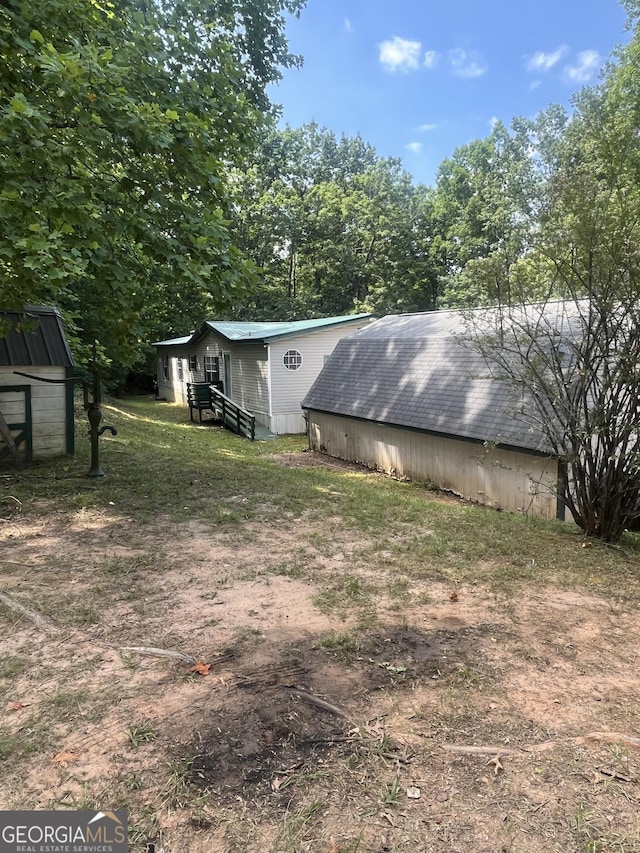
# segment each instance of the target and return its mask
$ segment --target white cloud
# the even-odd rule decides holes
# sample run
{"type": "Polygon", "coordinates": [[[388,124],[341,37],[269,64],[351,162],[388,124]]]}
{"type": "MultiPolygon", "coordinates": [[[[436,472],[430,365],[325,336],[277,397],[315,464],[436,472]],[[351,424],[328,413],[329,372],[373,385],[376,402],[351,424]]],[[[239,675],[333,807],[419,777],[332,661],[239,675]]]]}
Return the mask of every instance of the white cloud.
{"type": "Polygon", "coordinates": [[[345,18],[344,21],[344,27],[347,32],[351,32],[352,26],[351,21],[347,18],[345,18]]]}
{"type": "Polygon", "coordinates": [[[538,51],[528,58],[526,66],[528,71],[540,72],[544,72],[548,71],[556,65],[568,51],[567,45],[562,45],[554,51],[550,53],[546,53],[542,51],[538,51]]]}
{"type": "Polygon", "coordinates": [[[424,66],[429,69],[433,69],[437,67],[439,63],[440,59],[440,54],[436,51],[431,50],[425,52],[424,57],[424,66]]]}
{"type": "Polygon", "coordinates": [[[481,57],[475,52],[469,52],[461,48],[456,48],[449,51],[447,56],[452,73],[457,76],[465,78],[472,78],[484,75],[488,69],[487,65],[483,63],[481,57]]]}
{"type": "Polygon", "coordinates": [[[398,71],[406,72],[418,69],[420,64],[421,42],[407,40],[396,36],[391,40],[387,40],[379,44],[379,60],[386,70],[393,72],[398,71]]]}
{"type": "Polygon", "coordinates": [[[495,116],[492,116],[489,120],[489,125],[491,130],[493,130],[500,120],[495,116]]]}
{"type": "Polygon", "coordinates": [[[436,123],[426,123],[419,126],[417,130],[424,132],[429,132],[435,130],[440,126],[436,123]]]}
{"type": "Polygon", "coordinates": [[[600,68],[603,61],[598,51],[592,49],[579,52],[576,57],[576,64],[565,68],[567,75],[573,82],[582,84],[587,83],[594,77],[600,68]]]}
{"type": "Polygon", "coordinates": [[[541,80],[537,79],[531,82],[529,86],[529,91],[532,91],[536,89],[541,85],[541,80]]]}
{"type": "Polygon", "coordinates": [[[405,148],[413,153],[418,154],[422,151],[422,142],[411,142],[406,145],[405,148]]]}

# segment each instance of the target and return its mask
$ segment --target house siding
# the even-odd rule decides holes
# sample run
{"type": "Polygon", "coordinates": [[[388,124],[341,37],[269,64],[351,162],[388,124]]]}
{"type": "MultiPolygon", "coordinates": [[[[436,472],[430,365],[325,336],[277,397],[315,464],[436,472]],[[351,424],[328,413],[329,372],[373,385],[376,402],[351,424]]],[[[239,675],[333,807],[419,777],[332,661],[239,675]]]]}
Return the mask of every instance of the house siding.
{"type": "Polygon", "coordinates": [[[310,448],[333,456],[414,480],[432,483],[440,489],[450,491],[462,497],[493,508],[549,519],[556,519],[557,499],[555,491],[558,477],[557,461],[553,458],[462,440],[371,422],[308,409],[308,435],[310,448]]]}
{"type": "MultiPolygon", "coordinates": [[[[24,365],[20,366],[0,367],[0,411],[7,423],[24,422],[27,418],[25,407],[25,394],[20,391],[2,390],[10,387],[30,385],[32,444],[32,458],[43,458],[68,454],[67,436],[67,389],[65,384],[52,384],[30,379],[17,375],[14,371],[22,371],[31,375],[48,379],[65,380],[66,367],[24,365]]],[[[18,449],[24,456],[24,443],[18,449]]],[[[0,445],[5,442],[0,435],[0,445]]]]}
{"type": "Polygon", "coordinates": [[[231,389],[224,388],[225,394],[232,397],[236,403],[267,419],[269,411],[268,388],[267,350],[262,343],[237,345],[211,331],[193,346],[181,345],[159,347],[157,361],[158,395],[170,402],[187,405],[187,383],[205,381],[205,356],[217,357],[219,361],[220,379],[224,380],[224,353],[229,353],[231,360],[231,389]],[[191,370],[189,365],[191,356],[196,356],[197,366],[196,370],[191,370]],[[178,359],[182,359],[183,372],[181,381],[178,375],[178,359]],[[166,356],[168,360],[168,378],[164,379],[164,360],[166,356]]]}
{"type": "Polygon", "coordinates": [[[268,350],[262,343],[235,345],[229,343],[224,350],[231,354],[232,385],[231,395],[235,402],[261,418],[269,416],[268,373],[268,350]]]}
{"type": "Polygon", "coordinates": [[[167,347],[159,349],[157,360],[157,370],[158,396],[170,402],[174,402],[187,406],[187,382],[198,381],[189,369],[189,356],[193,353],[188,351],[186,347],[167,347]],[[179,379],[178,359],[182,359],[183,373],[183,379],[179,379]],[[164,359],[166,355],[168,362],[168,377],[164,378],[164,359]]]}
{"type": "Polygon", "coordinates": [[[157,345],[157,366],[158,396],[163,399],[187,406],[187,382],[204,382],[204,356],[219,357],[220,377],[224,382],[224,353],[229,354],[231,365],[231,388],[224,387],[224,392],[239,405],[253,413],[257,422],[277,434],[306,433],[306,424],[300,403],[324,366],[325,359],[333,350],[340,339],[369,324],[369,318],[363,318],[357,322],[341,323],[333,327],[294,334],[266,343],[261,340],[231,341],[211,328],[192,345],[183,342],[157,345]],[[302,364],[299,370],[287,370],[283,364],[283,354],[292,348],[302,353],[302,364]],[[189,367],[189,355],[197,357],[197,370],[191,371],[189,367]],[[181,381],[178,376],[178,359],[182,359],[183,369],[181,381]],[[164,376],[164,357],[168,360],[166,380],[164,376]]]}
{"type": "Polygon", "coordinates": [[[325,358],[332,353],[336,345],[346,334],[350,334],[367,325],[368,321],[364,320],[360,323],[349,326],[348,330],[341,326],[299,336],[291,336],[271,343],[272,419],[271,431],[279,433],[305,433],[306,425],[301,405],[304,397],[324,366],[325,358]],[[302,354],[302,366],[297,370],[290,370],[284,367],[283,356],[288,350],[296,350],[302,354]]]}

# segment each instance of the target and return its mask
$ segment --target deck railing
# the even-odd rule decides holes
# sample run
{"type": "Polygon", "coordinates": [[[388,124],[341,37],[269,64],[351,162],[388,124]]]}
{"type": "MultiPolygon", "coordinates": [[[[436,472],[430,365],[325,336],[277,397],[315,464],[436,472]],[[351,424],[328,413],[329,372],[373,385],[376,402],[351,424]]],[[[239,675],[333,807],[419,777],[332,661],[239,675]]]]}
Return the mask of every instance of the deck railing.
{"type": "Polygon", "coordinates": [[[247,410],[241,407],[230,398],[214,386],[210,386],[212,407],[224,425],[237,434],[243,435],[251,440],[255,440],[255,416],[247,410]]]}

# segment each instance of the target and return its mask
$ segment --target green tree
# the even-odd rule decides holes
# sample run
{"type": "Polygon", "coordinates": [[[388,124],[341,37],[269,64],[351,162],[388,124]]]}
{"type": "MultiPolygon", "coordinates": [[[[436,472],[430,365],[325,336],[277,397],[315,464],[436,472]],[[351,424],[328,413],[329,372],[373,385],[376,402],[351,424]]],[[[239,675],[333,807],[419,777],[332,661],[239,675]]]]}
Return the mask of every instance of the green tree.
{"type": "Polygon", "coordinates": [[[522,283],[514,268],[527,248],[534,220],[536,189],[536,164],[532,155],[535,126],[522,120],[514,120],[512,133],[499,121],[487,138],[475,141],[459,148],[439,167],[434,204],[436,241],[434,246],[445,269],[442,304],[448,307],[457,307],[510,301],[512,288],[518,289],[522,283]]]}
{"type": "Polygon", "coordinates": [[[540,207],[538,228],[529,250],[531,262],[543,271],[546,292],[538,305],[502,305],[496,310],[490,335],[476,325],[471,336],[501,376],[521,389],[527,404],[521,415],[534,420],[567,471],[566,502],[577,524],[589,535],[615,542],[629,525],[637,525],[640,514],[640,438],[637,432],[640,407],[640,144],[637,131],[640,117],[640,4],[628,3],[632,38],[608,68],[600,86],[582,91],[575,99],[575,111],[562,136],[551,144],[540,207]]]}
{"type": "Polygon", "coordinates": [[[71,318],[77,340],[87,343],[97,339],[126,364],[135,357],[136,343],[194,319],[209,307],[233,304],[254,279],[253,268],[233,245],[227,222],[235,198],[227,178],[230,165],[240,166],[257,142],[261,127],[270,107],[264,88],[279,77],[280,69],[296,63],[283,38],[284,12],[298,13],[304,0],[172,0],[98,3],[93,0],[6,0],[0,7],[0,303],[5,307],[18,307],[28,302],[56,304],[71,318]]]}
{"type": "Polygon", "coordinates": [[[382,312],[435,308],[438,276],[434,274],[428,225],[431,209],[427,189],[414,187],[408,174],[403,171],[398,160],[378,157],[374,149],[358,136],[337,139],[334,134],[312,123],[297,129],[273,130],[265,140],[253,168],[238,179],[246,202],[236,213],[235,223],[238,242],[263,273],[263,284],[253,303],[244,308],[248,315],[275,319],[347,313],[355,309],[382,312]]]}

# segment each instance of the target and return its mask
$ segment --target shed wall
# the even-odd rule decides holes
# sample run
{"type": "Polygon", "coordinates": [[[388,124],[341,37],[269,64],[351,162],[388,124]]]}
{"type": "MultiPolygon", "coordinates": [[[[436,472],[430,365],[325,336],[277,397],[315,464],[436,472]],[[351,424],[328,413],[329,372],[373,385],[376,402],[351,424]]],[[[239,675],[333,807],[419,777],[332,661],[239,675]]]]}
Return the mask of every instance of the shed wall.
{"type": "Polygon", "coordinates": [[[376,423],[357,420],[312,410],[308,410],[309,444],[311,448],[345,460],[356,462],[414,480],[431,482],[438,487],[487,506],[548,519],[555,519],[557,506],[555,491],[558,473],[555,459],[491,447],[467,441],[432,435],[376,423]]]}
{"type": "MultiPolygon", "coordinates": [[[[15,374],[15,370],[21,371],[48,379],[65,379],[65,367],[38,367],[29,365],[21,366],[14,365],[9,367],[0,367],[0,390],[6,386],[29,385],[31,389],[32,446],[33,458],[42,458],[67,454],[67,431],[66,386],[62,384],[50,384],[29,379],[15,374]]],[[[8,423],[26,420],[24,393],[18,391],[0,392],[0,411],[8,423]]],[[[4,441],[0,435],[0,444],[4,441]]]]}

